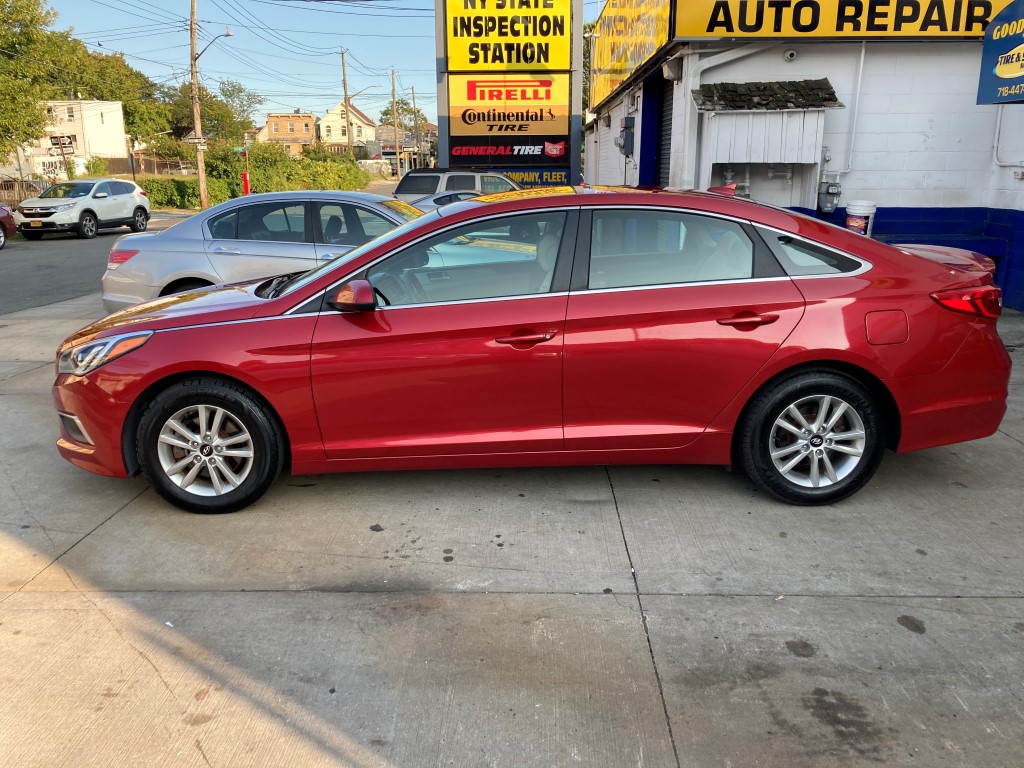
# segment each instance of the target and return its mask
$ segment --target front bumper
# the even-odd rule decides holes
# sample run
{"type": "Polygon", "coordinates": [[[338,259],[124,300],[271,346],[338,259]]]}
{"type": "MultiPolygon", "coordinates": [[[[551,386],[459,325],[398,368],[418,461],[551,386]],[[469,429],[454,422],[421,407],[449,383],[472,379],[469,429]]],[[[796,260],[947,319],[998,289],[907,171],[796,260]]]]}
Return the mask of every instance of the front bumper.
{"type": "Polygon", "coordinates": [[[16,210],[13,215],[17,229],[22,232],[44,232],[65,231],[74,230],[78,226],[77,211],[72,210],[53,214],[46,216],[25,216],[16,210]]]}
{"type": "Polygon", "coordinates": [[[119,401],[87,378],[59,373],[52,389],[53,402],[59,415],[60,434],[56,443],[58,451],[63,458],[81,468],[97,474],[114,477],[127,477],[121,443],[121,432],[129,405],[119,401]],[[68,417],[77,421],[80,431],[68,417]]]}

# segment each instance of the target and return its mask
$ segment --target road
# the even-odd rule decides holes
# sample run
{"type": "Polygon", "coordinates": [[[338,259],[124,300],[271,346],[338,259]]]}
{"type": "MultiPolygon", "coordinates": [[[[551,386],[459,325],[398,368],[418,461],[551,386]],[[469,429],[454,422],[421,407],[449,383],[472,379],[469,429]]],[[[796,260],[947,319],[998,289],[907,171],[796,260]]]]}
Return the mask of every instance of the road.
{"type": "MultiPolygon", "coordinates": [[[[82,240],[73,235],[48,236],[39,241],[29,242],[17,236],[10,239],[7,245],[0,253],[0,268],[4,277],[0,281],[0,314],[23,310],[55,303],[97,292],[109,252],[117,238],[130,232],[126,227],[101,231],[94,240],[82,240]]],[[[158,215],[152,217],[150,230],[164,229],[180,219],[158,215]]]]}

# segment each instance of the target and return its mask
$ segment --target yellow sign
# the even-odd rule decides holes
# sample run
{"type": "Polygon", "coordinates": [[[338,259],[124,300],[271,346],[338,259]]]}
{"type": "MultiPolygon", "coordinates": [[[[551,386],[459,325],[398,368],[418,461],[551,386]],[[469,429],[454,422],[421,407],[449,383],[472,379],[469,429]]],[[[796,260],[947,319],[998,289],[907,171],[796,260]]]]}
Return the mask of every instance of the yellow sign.
{"type": "Polygon", "coordinates": [[[671,0],[607,0],[595,28],[596,38],[591,38],[591,108],[605,98],[635,70],[654,55],[657,50],[669,40],[671,0]]]}
{"type": "Polygon", "coordinates": [[[676,0],[676,37],[684,39],[713,38],[781,38],[804,37],[831,38],[903,38],[982,37],[988,23],[1011,0],[676,0]]]}
{"type": "Polygon", "coordinates": [[[539,73],[492,74],[484,73],[472,75],[451,74],[448,79],[450,134],[456,136],[494,135],[500,134],[523,135],[542,135],[567,134],[569,129],[570,74],[539,73]]]}
{"type": "Polygon", "coordinates": [[[446,0],[446,38],[448,71],[502,70],[507,71],[571,70],[571,0],[446,0]]]}

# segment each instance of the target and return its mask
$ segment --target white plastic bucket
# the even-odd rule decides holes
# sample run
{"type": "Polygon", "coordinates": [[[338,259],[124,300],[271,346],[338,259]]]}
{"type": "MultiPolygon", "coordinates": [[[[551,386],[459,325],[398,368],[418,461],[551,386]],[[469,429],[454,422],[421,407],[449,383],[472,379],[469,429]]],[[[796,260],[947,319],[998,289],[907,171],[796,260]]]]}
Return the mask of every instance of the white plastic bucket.
{"type": "Polygon", "coordinates": [[[874,216],[876,211],[876,205],[873,201],[859,200],[852,200],[847,202],[846,211],[846,229],[868,236],[872,235],[871,234],[874,216]]]}

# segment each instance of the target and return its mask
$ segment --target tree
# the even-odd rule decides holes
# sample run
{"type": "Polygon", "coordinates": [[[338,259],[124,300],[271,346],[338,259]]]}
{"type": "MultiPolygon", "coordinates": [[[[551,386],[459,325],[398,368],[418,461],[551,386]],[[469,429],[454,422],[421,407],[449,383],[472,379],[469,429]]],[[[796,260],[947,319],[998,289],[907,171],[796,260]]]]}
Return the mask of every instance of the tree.
{"type": "MultiPolygon", "coordinates": [[[[254,126],[250,114],[264,100],[259,96],[230,81],[225,81],[231,84],[226,95],[222,91],[221,96],[215,95],[200,84],[199,91],[203,136],[241,143],[245,132],[254,126]],[[249,114],[240,113],[238,109],[249,109],[249,114]]],[[[194,126],[190,85],[182,84],[178,88],[165,91],[164,96],[169,105],[170,117],[170,128],[177,138],[184,137],[193,130],[194,126]]]]}
{"type": "Polygon", "coordinates": [[[592,61],[592,47],[594,40],[594,36],[588,36],[593,34],[597,25],[597,21],[592,21],[584,23],[583,54],[583,60],[582,103],[583,112],[586,113],[590,108],[592,61]]]}
{"type": "Polygon", "coordinates": [[[0,106],[0,158],[9,156],[20,146],[45,135],[46,115],[40,101],[54,95],[51,80],[53,66],[49,55],[50,39],[46,27],[54,21],[55,13],[41,0],[0,0],[0,106]]]}
{"type": "MultiPolygon", "coordinates": [[[[418,109],[414,112],[410,103],[407,99],[397,99],[398,122],[400,129],[409,132],[414,132],[417,125],[422,125],[428,121],[424,113],[418,109]]],[[[379,124],[382,126],[394,126],[394,121],[391,103],[380,113],[379,124]]]]}

